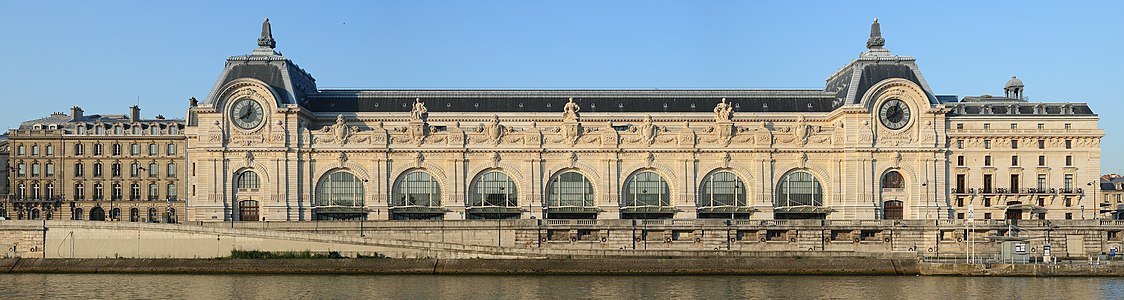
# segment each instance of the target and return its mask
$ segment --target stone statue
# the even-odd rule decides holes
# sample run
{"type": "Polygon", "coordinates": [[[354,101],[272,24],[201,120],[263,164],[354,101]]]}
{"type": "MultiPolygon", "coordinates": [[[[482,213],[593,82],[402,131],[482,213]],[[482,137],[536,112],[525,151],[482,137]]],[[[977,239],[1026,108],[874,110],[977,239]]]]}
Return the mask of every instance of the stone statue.
{"type": "Polygon", "coordinates": [[[420,98],[416,98],[415,103],[411,112],[411,121],[420,121],[425,122],[425,120],[428,116],[428,111],[423,102],[420,101],[420,98]]]}
{"type": "Polygon", "coordinates": [[[714,109],[714,117],[716,122],[722,122],[731,121],[732,117],[733,106],[726,102],[726,98],[722,98],[720,103],[718,103],[714,109]]]}
{"type": "Polygon", "coordinates": [[[569,98],[569,102],[565,104],[564,108],[563,121],[577,121],[579,117],[578,113],[580,109],[579,105],[573,101],[573,97],[569,98]]]}

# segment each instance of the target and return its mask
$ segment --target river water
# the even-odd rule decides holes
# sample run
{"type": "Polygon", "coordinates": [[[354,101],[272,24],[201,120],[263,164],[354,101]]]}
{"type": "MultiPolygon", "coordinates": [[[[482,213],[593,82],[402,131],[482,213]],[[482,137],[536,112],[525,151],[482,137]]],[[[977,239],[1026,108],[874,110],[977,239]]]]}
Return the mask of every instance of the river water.
{"type": "Polygon", "coordinates": [[[1124,299],[1124,278],[1004,278],[895,276],[877,277],[849,276],[490,276],[364,275],[121,275],[99,274],[2,274],[0,278],[0,299],[775,299],[1108,299],[1124,299]]]}

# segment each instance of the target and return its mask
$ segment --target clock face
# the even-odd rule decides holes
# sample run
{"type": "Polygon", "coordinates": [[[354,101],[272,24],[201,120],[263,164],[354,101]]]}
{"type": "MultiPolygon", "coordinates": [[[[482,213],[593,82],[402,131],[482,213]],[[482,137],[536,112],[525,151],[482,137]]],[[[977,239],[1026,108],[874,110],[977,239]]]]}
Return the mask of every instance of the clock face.
{"type": "Polygon", "coordinates": [[[889,129],[896,130],[904,128],[909,123],[911,115],[909,107],[902,100],[893,99],[883,103],[879,109],[879,117],[882,124],[889,129]]]}
{"type": "Polygon", "coordinates": [[[247,130],[257,128],[262,123],[264,112],[262,106],[256,101],[248,99],[238,100],[232,107],[230,114],[232,123],[239,128],[247,130]]]}

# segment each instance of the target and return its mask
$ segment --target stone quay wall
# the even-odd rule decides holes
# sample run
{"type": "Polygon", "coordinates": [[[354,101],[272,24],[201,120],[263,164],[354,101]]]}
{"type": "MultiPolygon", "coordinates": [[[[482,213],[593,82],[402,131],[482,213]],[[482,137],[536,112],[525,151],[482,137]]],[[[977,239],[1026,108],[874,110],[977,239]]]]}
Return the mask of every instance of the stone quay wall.
{"type": "Polygon", "coordinates": [[[9,249],[4,256],[32,258],[209,258],[229,256],[232,250],[339,252],[346,256],[379,254],[396,258],[439,258],[452,259],[475,258],[667,258],[812,257],[919,258],[991,258],[999,256],[999,245],[994,238],[1011,235],[1026,239],[1031,257],[1042,256],[1043,245],[1049,241],[1053,257],[1084,258],[1124,246],[1124,222],[1108,220],[1026,220],[1018,222],[979,221],[968,224],[953,220],[855,221],[778,220],[490,220],[478,221],[263,222],[163,224],[118,222],[62,221],[0,221],[0,245],[9,249]]]}

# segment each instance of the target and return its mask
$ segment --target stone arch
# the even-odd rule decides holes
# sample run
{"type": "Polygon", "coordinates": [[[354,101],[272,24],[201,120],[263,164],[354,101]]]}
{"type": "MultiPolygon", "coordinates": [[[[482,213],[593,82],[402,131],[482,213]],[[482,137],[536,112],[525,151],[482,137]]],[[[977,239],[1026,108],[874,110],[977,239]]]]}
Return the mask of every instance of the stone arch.
{"type": "Polygon", "coordinates": [[[602,195],[602,191],[599,187],[597,183],[600,177],[596,177],[596,172],[593,172],[592,169],[583,169],[580,164],[579,164],[574,167],[569,167],[561,168],[547,172],[548,176],[541,186],[544,194],[544,203],[550,202],[549,196],[544,193],[549,193],[553,179],[564,173],[573,171],[580,174],[590,181],[590,186],[593,191],[593,206],[596,207],[600,201],[602,195]]]}
{"type": "MultiPolygon", "coordinates": [[[[468,174],[473,174],[468,178],[469,180],[466,189],[466,194],[471,194],[473,192],[478,180],[485,174],[495,171],[503,174],[508,177],[515,190],[514,194],[518,202],[515,204],[519,205],[519,202],[529,201],[529,199],[519,199],[521,198],[519,193],[523,191],[525,185],[521,185],[521,177],[516,177],[511,169],[506,169],[502,167],[494,167],[484,168],[468,174]]],[[[471,195],[467,195],[469,202],[466,202],[466,205],[472,205],[471,195]]]]}
{"type": "Polygon", "coordinates": [[[500,163],[496,164],[484,163],[472,164],[469,166],[467,174],[472,175],[473,180],[482,173],[489,170],[501,170],[513,180],[517,182],[523,182],[525,179],[518,166],[513,165],[513,164],[501,161],[500,163]]]}
{"type": "Polygon", "coordinates": [[[928,95],[921,87],[909,80],[900,78],[890,78],[881,81],[872,86],[862,97],[860,105],[873,113],[875,105],[883,101],[895,98],[902,100],[918,108],[929,108],[933,103],[929,101],[928,95]]]}
{"type": "Polygon", "coordinates": [[[642,166],[634,168],[622,173],[622,180],[620,183],[620,187],[622,190],[617,191],[617,195],[624,195],[625,191],[622,191],[627,184],[628,180],[638,173],[646,171],[651,171],[661,176],[668,185],[670,201],[674,206],[676,203],[677,197],[685,188],[675,184],[679,182],[679,180],[669,168],[665,166],[659,168],[659,164],[652,163],[652,167],[642,166]]]}
{"type": "Polygon", "coordinates": [[[421,164],[415,163],[395,164],[390,173],[391,174],[390,179],[393,188],[393,183],[402,175],[409,171],[416,169],[420,169],[424,170],[432,176],[434,177],[445,186],[449,186],[448,177],[442,167],[432,163],[426,162],[419,163],[421,164]]]}
{"type": "MultiPolygon", "coordinates": [[[[237,163],[232,165],[231,169],[236,170],[231,173],[231,180],[238,180],[236,175],[248,170],[252,170],[258,175],[262,182],[265,187],[266,183],[271,182],[270,177],[270,173],[265,165],[257,162],[247,165],[244,163],[237,163]]],[[[166,165],[161,166],[166,168],[166,165]]]]}
{"type": "Polygon", "coordinates": [[[327,174],[334,171],[343,169],[348,171],[361,180],[368,181],[372,178],[363,166],[353,162],[348,161],[343,163],[328,163],[318,167],[314,173],[313,178],[316,178],[318,184],[320,179],[327,174]]]}
{"type": "Polygon", "coordinates": [[[221,113],[227,111],[232,101],[242,97],[245,97],[260,101],[264,101],[267,103],[274,103],[274,105],[263,105],[263,108],[268,108],[267,113],[272,113],[277,107],[281,107],[284,103],[281,103],[277,93],[272,88],[262,81],[254,78],[240,78],[229,82],[223,87],[218,95],[215,99],[215,103],[210,104],[221,113]]]}
{"type": "Polygon", "coordinates": [[[822,205],[827,206],[833,203],[828,200],[836,200],[831,197],[836,188],[832,183],[832,177],[828,176],[829,172],[822,168],[809,162],[806,167],[801,167],[794,163],[785,165],[785,167],[773,169],[776,170],[783,170],[783,172],[774,172],[774,178],[770,188],[772,191],[769,201],[770,205],[776,205],[777,189],[779,187],[780,181],[784,176],[794,172],[805,172],[813,175],[820,183],[823,196],[822,205]]]}
{"type": "MultiPolygon", "coordinates": [[[[559,174],[565,170],[577,170],[593,182],[602,182],[602,175],[596,171],[596,168],[588,164],[581,162],[577,162],[572,166],[568,163],[555,163],[547,166],[544,173],[550,175],[545,179],[548,180],[559,174]]],[[[596,188],[597,184],[593,184],[595,187],[595,196],[597,196],[597,190],[596,188]]],[[[544,189],[547,185],[543,185],[544,189]]]]}

